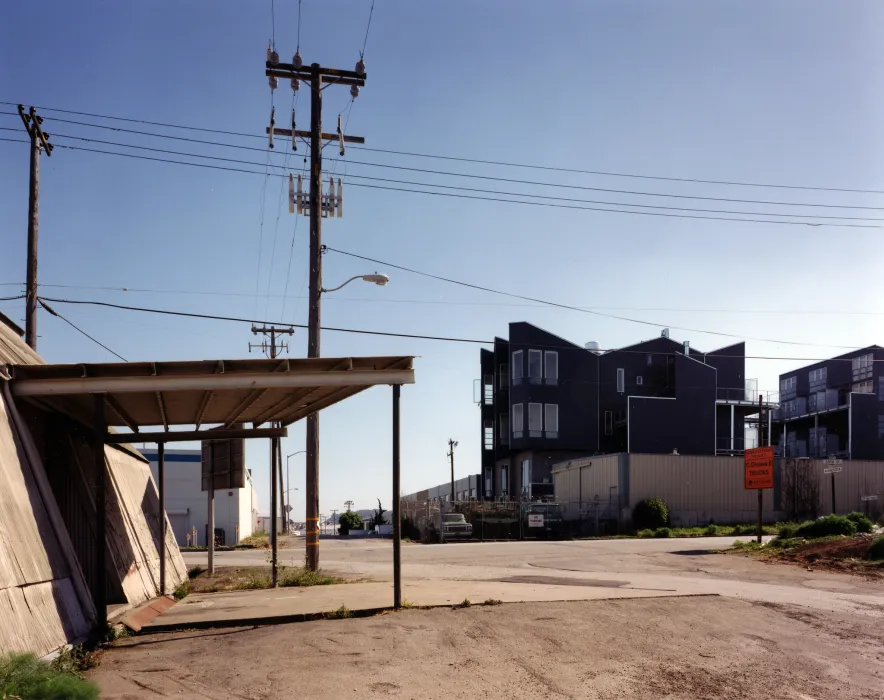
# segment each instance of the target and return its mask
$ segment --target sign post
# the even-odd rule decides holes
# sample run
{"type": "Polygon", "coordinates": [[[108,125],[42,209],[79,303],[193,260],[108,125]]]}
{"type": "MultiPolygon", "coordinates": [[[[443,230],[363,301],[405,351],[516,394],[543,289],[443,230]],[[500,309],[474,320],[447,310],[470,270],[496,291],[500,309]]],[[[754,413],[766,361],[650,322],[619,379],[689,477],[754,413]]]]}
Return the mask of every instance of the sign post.
{"type": "Polygon", "coordinates": [[[836,503],[835,480],[835,474],[842,471],[842,466],[835,466],[841,464],[843,460],[837,459],[830,459],[826,461],[827,466],[824,470],[824,474],[831,474],[831,488],[832,510],[832,514],[836,514],[836,503]]]}
{"type": "Polygon", "coordinates": [[[758,491],[759,502],[758,521],[758,531],[757,542],[762,542],[763,526],[762,493],[763,489],[774,487],[774,447],[769,446],[744,450],[744,459],[745,472],[744,481],[745,489],[758,491]]]}

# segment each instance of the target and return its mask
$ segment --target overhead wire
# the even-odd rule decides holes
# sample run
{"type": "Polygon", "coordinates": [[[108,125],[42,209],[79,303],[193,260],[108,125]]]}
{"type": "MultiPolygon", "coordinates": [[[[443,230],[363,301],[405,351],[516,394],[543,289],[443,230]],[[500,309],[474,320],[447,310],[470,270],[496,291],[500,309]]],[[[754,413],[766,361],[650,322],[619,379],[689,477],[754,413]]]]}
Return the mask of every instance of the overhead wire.
{"type": "MultiPolygon", "coordinates": [[[[350,146],[358,150],[420,158],[434,159],[494,166],[541,170],[542,171],[610,177],[616,177],[699,184],[710,184],[715,185],[831,192],[861,194],[884,194],[884,190],[755,182],[734,180],[721,180],[652,175],[584,169],[464,157],[362,146],[350,146]]],[[[185,125],[62,109],[44,106],[39,106],[39,110],[103,119],[207,133],[256,139],[264,139],[262,135],[251,133],[208,128],[192,125],[185,125]]],[[[16,102],[0,101],[0,105],[17,106],[16,102]]],[[[17,116],[16,112],[0,112],[2,114],[17,116]]]]}
{"type": "Polygon", "coordinates": [[[360,53],[360,57],[364,57],[364,55],[367,44],[368,37],[372,19],[375,2],[372,0],[369,16],[367,24],[365,36],[363,45],[362,50],[360,53]]]}
{"type": "MultiPolygon", "coordinates": [[[[199,319],[241,323],[272,325],[295,328],[307,328],[307,324],[290,323],[285,321],[227,316],[116,304],[104,301],[45,297],[38,297],[43,300],[62,304],[98,306],[123,310],[199,319]]],[[[322,326],[321,330],[326,331],[401,338],[429,340],[473,344],[493,345],[496,341],[448,336],[442,336],[322,326]]],[[[832,358],[795,357],[750,355],[727,355],[731,359],[750,359],[809,362],[829,360],[851,362],[851,358],[832,358]]],[[[631,350],[627,348],[600,349],[599,352],[619,352],[646,355],[673,356],[679,353],[642,350],[631,350]]],[[[580,347],[565,341],[567,344],[538,344],[532,343],[532,347],[543,348],[580,350],[580,347]]],[[[698,354],[715,356],[715,352],[698,354]]],[[[884,363],[884,360],[874,359],[871,361],[884,363]]]]}
{"type": "MultiPolygon", "coordinates": [[[[877,211],[884,211],[884,206],[877,206],[779,201],[773,200],[741,199],[737,198],[650,192],[540,181],[439,170],[348,159],[348,163],[368,167],[401,170],[443,176],[485,180],[515,184],[627,195],[632,196],[655,197],[723,202],[742,204],[759,204],[767,206],[798,207],[805,207],[817,209],[847,209],[877,211]]],[[[55,119],[61,122],[151,137],[164,138],[218,147],[260,152],[264,152],[268,149],[162,134],[69,120],[55,119]]],[[[225,160],[219,157],[205,156],[197,154],[188,154],[197,157],[225,160]]],[[[146,149],[149,147],[129,146],[129,147],[146,149]]],[[[14,115],[14,113],[1,112],[0,114],[14,115]]],[[[85,137],[67,137],[89,140],[85,137]]],[[[652,206],[636,204],[628,206],[652,206]]],[[[433,185],[441,187],[445,185],[433,185]]]]}
{"type": "MultiPolygon", "coordinates": [[[[797,226],[855,228],[881,228],[877,225],[842,223],[838,218],[826,215],[794,214],[792,218],[817,219],[835,219],[835,221],[782,221],[760,218],[735,218],[731,216],[718,216],[681,214],[571,205],[546,201],[527,201],[495,197],[434,191],[350,182],[351,186],[390,191],[422,194],[455,198],[576,210],[673,218],[728,221],[742,223],[761,223],[797,226]]],[[[55,143],[60,148],[180,165],[263,176],[285,177],[284,174],[269,173],[230,167],[166,159],[114,151],[94,149],[67,144],[55,143]]],[[[541,195],[500,193],[505,196],[540,197],[549,198],[541,195]]],[[[626,204],[621,206],[652,208],[662,208],[654,205],[626,204]]],[[[190,155],[197,157],[228,161],[234,160],[212,156],[190,155]]],[[[386,180],[369,176],[357,176],[350,174],[350,178],[386,180]]],[[[745,215],[755,216],[746,212],[728,211],[738,217],[745,215]]],[[[24,140],[0,138],[0,140],[24,143],[30,143],[24,140]]],[[[780,213],[764,213],[756,216],[786,216],[780,213]]],[[[245,164],[260,167],[260,164],[250,161],[239,161],[245,164]]],[[[874,221],[874,218],[857,217],[853,220],[874,221]]],[[[446,187],[427,183],[420,185],[426,187],[446,187]]],[[[472,190],[495,194],[495,190],[476,190],[472,190]]],[[[686,209],[690,211],[713,211],[700,209],[686,209]]],[[[458,187],[454,189],[467,191],[471,189],[458,187]]],[[[148,148],[136,146],[122,146],[136,148],[148,148]]],[[[587,200],[574,199],[579,203],[587,200]]],[[[272,164],[268,167],[281,167],[272,164]]]]}
{"type": "Polygon", "coordinates": [[[560,303],[503,291],[450,278],[422,271],[385,261],[341,250],[325,245],[323,251],[336,253],[425,277],[448,283],[494,294],[523,300],[550,306],[642,325],[653,326],[658,328],[666,327],[684,331],[739,339],[790,345],[835,348],[854,350],[856,346],[844,346],[832,344],[823,344],[754,337],[686,327],[654,321],[649,321],[601,312],[572,305],[560,303]]]}
{"type": "MultiPolygon", "coordinates": [[[[692,313],[745,314],[777,314],[827,316],[884,316],[884,311],[799,309],[705,308],[616,306],[574,305],[589,310],[692,313]]],[[[122,286],[105,286],[70,284],[41,283],[40,288],[85,290],[137,294],[141,293],[183,296],[217,296],[222,297],[251,298],[264,295],[250,292],[229,292],[214,290],[163,289],[122,286]]],[[[547,304],[434,299],[400,299],[384,297],[351,297],[340,295],[335,295],[327,300],[337,302],[362,302],[384,304],[411,304],[525,308],[548,308],[547,304]]],[[[25,286],[22,282],[0,282],[0,286],[25,286]]],[[[0,301],[26,298],[22,296],[0,298],[0,301]]],[[[277,294],[270,297],[276,299],[281,299],[285,296],[277,294]]]]}
{"type": "Polygon", "coordinates": [[[57,317],[69,325],[83,335],[116,357],[125,362],[128,362],[128,360],[88,333],[80,328],[64,316],[50,307],[42,298],[38,297],[38,301],[45,310],[52,315],[57,317]]]}

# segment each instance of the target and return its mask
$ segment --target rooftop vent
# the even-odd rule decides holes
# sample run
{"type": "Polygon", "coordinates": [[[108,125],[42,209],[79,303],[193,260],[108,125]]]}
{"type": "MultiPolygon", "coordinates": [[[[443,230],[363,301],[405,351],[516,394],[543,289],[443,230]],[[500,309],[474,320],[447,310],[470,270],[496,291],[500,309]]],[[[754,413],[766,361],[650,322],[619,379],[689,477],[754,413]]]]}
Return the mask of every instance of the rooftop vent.
{"type": "Polygon", "coordinates": [[[590,341],[585,344],[585,349],[592,352],[599,352],[600,348],[599,342],[595,341],[590,341]]]}
{"type": "Polygon", "coordinates": [[[669,338],[670,337],[670,333],[669,328],[664,328],[661,333],[661,337],[665,338],[669,338]]]}

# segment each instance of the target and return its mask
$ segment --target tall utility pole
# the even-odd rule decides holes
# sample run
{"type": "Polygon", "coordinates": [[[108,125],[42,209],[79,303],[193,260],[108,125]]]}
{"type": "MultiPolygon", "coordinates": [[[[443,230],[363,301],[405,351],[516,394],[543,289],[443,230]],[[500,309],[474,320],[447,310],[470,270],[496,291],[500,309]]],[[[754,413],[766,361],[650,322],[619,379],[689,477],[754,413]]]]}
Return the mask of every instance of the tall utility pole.
{"type": "MultiPolygon", "coordinates": [[[[278,530],[277,497],[279,500],[279,505],[284,521],[287,522],[287,515],[285,507],[285,496],[282,475],[281,443],[279,438],[271,438],[270,444],[271,454],[270,466],[271,478],[271,530],[270,534],[271,548],[272,583],[275,588],[278,580],[278,530]]],[[[258,348],[268,354],[271,359],[275,359],[282,348],[287,347],[282,343],[277,344],[277,334],[293,335],[294,328],[260,327],[253,325],[251,330],[254,335],[262,334],[270,336],[270,342],[263,341],[259,344],[249,344],[249,350],[258,348]]]]}
{"type": "Polygon", "coordinates": [[[336,509],[332,509],[332,535],[333,537],[336,529],[337,521],[336,517],[338,510],[336,509]]]}
{"type": "Polygon", "coordinates": [[[18,105],[18,111],[30,139],[29,205],[27,254],[26,287],[26,327],[25,340],[32,349],[37,350],[37,307],[38,287],[37,280],[38,246],[39,175],[40,152],[45,148],[47,156],[51,156],[53,145],[48,142],[49,134],[43,132],[41,126],[43,119],[36,114],[36,109],[32,106],[26,114],[23,105],[18,105]]]}
{"type": "Polygon", "coordinates": [[[451,498],[452,504],[455,500],[455,490],[454,467],[454,451],[459,443],[453,439],[449,439],[448,443],[449,447],[449,451],[447,455],[450,460],[451,498]]]}
{"type": "MultiPolygon", "coordinates": [[[[292,64],[279,63],[275,51],[269,51],[265,72],[273,89],[277,78],[290,78],[293,90],[297,90],[302,80],[310,83],[311,97],[310,132],[296,130],[294,112],[291,130],[275,128],[271,110],[271,123],[267,130],[272,148],[274,135],[291,136],[293,151],[298,137],[310,139],[310,173],[309,212],[310,221],[309,276],[308,358],[318,358],[320,354],[320,298],[322,287],[322,254],[321,221],[329,209],[322,194],[322,148],[325,141],[338,141],[343,156],[345,142],[364,143],[364,138],[345,136],[339,124],[337,134],[322,133],[322,97],[323,83],[351,86],[351,94],[354,99],[365,82],[366,75],[363,60],[358,61],[355,72],[326,68],[315,62],[305,69],[299,53],[295,53],[292,64]]],[[[317,570],[319,565],[319,418],[317,412],[307,416],[306,431],[306,481],[305,488],[306,510],[306,563],[309,570],[317,570]]]]}
{"type": "Polygon", "coordinates": [[[345,506],[348,512],[351,510],[353,505],[354,505],[354,501],[350,500],[346,501],[345,502],[345,506]]]}

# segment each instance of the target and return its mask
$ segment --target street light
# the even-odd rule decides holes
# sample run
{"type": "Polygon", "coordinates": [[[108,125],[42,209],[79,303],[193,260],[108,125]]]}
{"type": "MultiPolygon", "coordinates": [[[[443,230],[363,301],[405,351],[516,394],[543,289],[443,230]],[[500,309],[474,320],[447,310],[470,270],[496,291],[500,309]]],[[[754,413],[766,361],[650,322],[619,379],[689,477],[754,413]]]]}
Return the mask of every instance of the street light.
{"type": "Polygon", "coordinates": [[[374,273],[376,274],[359,275],[352,277],[337,287],[329,289],[321,288],[319,293],[325,293],[339,290],[351,282],[360,279],[366,282],[373,283],[379,286],[385,286],[389,281],[389,277],[384,274],[374,273]]]}

